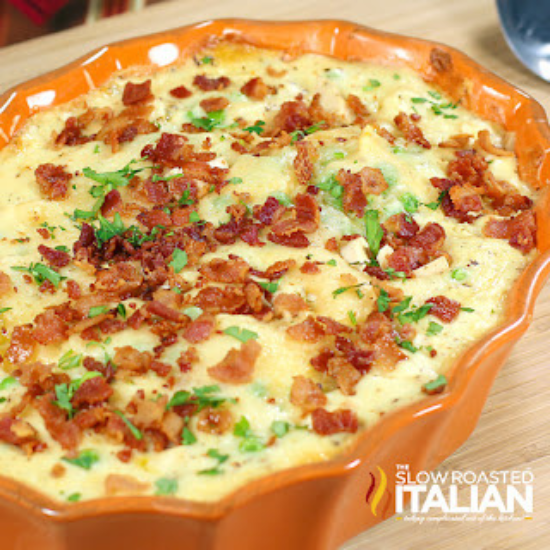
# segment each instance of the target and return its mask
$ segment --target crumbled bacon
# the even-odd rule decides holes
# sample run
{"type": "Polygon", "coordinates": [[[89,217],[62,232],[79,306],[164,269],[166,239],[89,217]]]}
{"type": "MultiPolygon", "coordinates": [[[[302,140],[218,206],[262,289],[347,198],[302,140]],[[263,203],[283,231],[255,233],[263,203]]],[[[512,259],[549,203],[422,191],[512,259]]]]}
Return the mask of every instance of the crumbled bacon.
{"type": "Polygon", "coordinates": [[[182,322],[185,318],[183,314],[178,311],[171,308],[167,306],[163,303],[157,300],[153,300],[147,304],[146,308],[149,313],[170,321],[175,322],[182,322]]]}
{"type": "Polygon", "coordinates": [[[293,382],[290,393],[290,402],[301,409],[304,415],[308,414],[314,410],[324,406],[327,402],[326,396],[319,385],[315,383],[312,379],[300,375],[293,377],[293,382]]]}
{"type": "Polygon", "coordinates": [[[69,117],[66,121],[63,129],[55,139],[55,144],[57,147],[68,146],[74,146],[86,143],[92,140],[92,136],[88,137],[82,135],[83,126],[76,117],[69,117]]]}
{"type": "Polygon", "coordinates": [[[184,99],[190,97],[193,93],[184,86],[182,85],[170,90],[170,95],[178,99],[184,99]]]}
{"type": "Polygon", "coordinates": [[[66,411],[54,404],[56,398],[54,392],[46,394],[36,402],[36,407],[43,419],[46,427],[51,436],[66,450],[75,450],[79,445],[82,435],[81,431],[75,423],[67,420],[66,411]]]}
{"type": "Polygon", "coordinates": [[[352,411],[348,409],[340,409],[330,412],[321,407],[312,412],[312,425],[313,429],[317,434],[325,436],[343,432],[354,433],[358,430],[358,420],[356,414],[352,411]]]}
{"type": "Polygon", "coordinates": [[[287,314],[294,317],[300,314],[300,313],[309,309],[307,304],[301,296],[297,294],[281,293],[277,293],[273,300],[274,313],[276,317],[281,317],[287,314]]]}
{"type": "Polygon", "coordinates": [[[45,245],[39,245],[38,251],[46,260],[51,266],[58,267],[64,267],[68,265],[70,261],[70,257],[68,253],[60,250],[56,250],[45,245]]]}
{"type": "Polygon", "coordinates": [[[200,102],[200,106],[205,112],[209,113],[215,111],[219,111],[225,109],[229,104],[229,99],[222,97],[211,97],[205,99],[200,102]]]}
{"type": "Polygon", "coordinates": [[[15,364],[24,363],[32,357],[36,346],[36,342],[33,336],[33,329],[32,325],[28,324],[26,325],[16,326],[12,333],[10,345],[6,353],[6,356],[9,361],[15,364]]]}
{"type": "Polygon", "coordinates": [[[379,169],[365,167],[359,172],[352,174],[350,170],[340,169],[336,177],[337,181],[344,187],[343,206],[346,211],[356,213],[359,217],[363,217],[367,202],[367,196],[370,194],[378,195],[387,189],[388,185],[382,173],[379,169]]]}
{"type": "Polygon", "coordinates": [[[214,329],[215,323],[214,318],[206,315],[203,315],[192,322],[184,329],[183,336],[188,342],[195,344],[207,340],[210,336],[214,329]]]}
{"type": "Polygon", "coordinates": [[[437,296],[427,300],[426,304],[432,304],[432,306],[428,313],[436,317],[445,323],[450,323],[460,314],[461,304],[456,301],[443,296],[437,296]]]}
{"type": "Polygon", "coordinates": [[[48,199],[57,201],[65,199],[67,195],[70,180],[72,179],[72,174],[66,172],[63,166],[56,165],[49,163],[38,165],[35,171],[35,176],[41,191],[48,199]]]}
{"type": "Polygon", "coordinates": [[[110,398],[113,393],[113,390],[107,381],[101,376],[97,376],[82,383],[75,393],[71,401],[72,405],[76,408],[80,408],[84,406],[90,406],[97,405],[106,401],[110,398]]]}
{"type": "Polygon", "coordinates": [[[323,325],[316,320],[313,316],[308,316],[304,322],[291,326],[287,330],[287,334],[293,339],[311,343],[319,342],[325,335],[325,329],[323,325]]]}
{"type": "Polygon", "coordinates": [[[196,75],[192,83],[203,91],[212,91],[216,90],[218,91],[228,87],[231,82],[229,78],[225,76],[222,76],[218,78],[210,78],[205,75],[196,75]]]}
{"type": "Polygon", "coordinates": [[[293,163],[295,174],[299,184],[302,185],[308,185],[313,176],[314,170],[314,162],[317,156],[317,151],[312,142],[303,140],[296,143],[297,153],[293,163]]]}
{"type": "Polygon", "coordinates": [[[32,337],[39,343],[43,345],[60,342],[68,337],[68,325],[52,310],[46,310],[45,312],[38,315],[35,319],[35,326],[32,332],[32,337]]]}
{"type": "Polygon", "coordinates": [[[370,114],[367,108],[360,99],[359,97],[353,94],[349,94],[346,99],[346,102],[351,111],[355,114],[355,119],[353,123],[363,127],[369,118],[370,114]]]}
{"type": "Polygon", "coordinates": [[[105,493],[108,496],[114,496],[132,494],[141,494],[147,491],[150,487],[148,483],[142,482],[131,476],[123,474],[108,474],[104,481],[105,493]]]}
{"type": "Polygon", "coordinates": [[[274,88],[269,86],[265,84],[261,77],[255,77],[250,80],[245,84],[241,87],[240,91],[245,95],[250,98],[256,100],[263,100],[269,94],[275,92],[274,88]]]}
{"type": "Polygon", "coordinates": [[[478,138],[476,142],[476,145],[486,152],[495,156],[501,157],[514,156],[514,152],[505,149],[499,148],[494,145],[491,140],[491,136],[489,130],[480,130],[478,134],[478,138]]]}
{"type": "Polygon", "coordinates": [[[108,217],[119,211],[122,205],[122,201],[120,192],[116,189],[112,189],[105,197],[104,202],[101,208],[101,212],[104,217],[108,217]]]}
{"type": "Polygon", "coordinates": [[[195,347],[189,347],[188,349],[182,352],[177,360],[178,367],[179,367],[181,372],[185,373],[190,371],[194,362],[198,361],[198,355],[195,347]]]}
{"type": "Polygon", "coordinates": [[[262,206],[256,205],[254,208],[254,217],[264,225],[269,226],[278,221],[287,209],[274,197],[270,195],[262,206]]]}
{"type": "Polygon", "coordinates": [[[223,382],[233,384],[242,384],[250,382],[253,378],[253,373],[256,362],[261,352],[262,347],[259,343],[252,339],[241,345],[240,349],[230,349],[224,359],[219,363],[208,369],[208,373],[214,378],[223,382]]]}
{"type": "Polygon", "coordinates": [[[10,293],[13,289],[13,283],[12,285],[11,278],[7,274],[1,271],[0,272],[0,297],[4,296],[10,293]]]}
{"type": "Polygon", "coordinates": [[[218,258],[213,259],[208,263],[200,267],[201,274],[211,281],[225,283],[243,283],[247,279],[250,267],[245,261],[238,257],[226,260],[218,258]]]}
{"type": "Polygon", "coordinates": [[[503,239],[508,239],[509,244],[513,247],[518,249],[524,254],[528,253],[536,247],[536,236],[537,228],[535,214],[531,211],[527,211],[521,213],[514,217],[502,220],[492,219],[488,221],[483,229],[483,234],[488,237],[503,239]]]}
{"type": "Polygon", "coordinates": [[[300,267],[300,271],[305,274],[316,274],[320,272],[320,269],[318,265],[314,262],[310,261],[307,261],[300,267]]]}
{"type": "Polygon", "coordinates": [[[343,358],[337,357],[329,359],[327,369],[328,374],[334,378],[338,386],[344,395],[355,395],[355,387],[361,378],[361,374],[350,362],[343,358]]]}
{"type": "Polygon", "coordinates": [[[307,106],[303,101],[300,100],[296,101],[289,101],[282,104],[279,111],[276,115],[273,121],[273,126],[269,133],[272,136],[277,136],[284,132],[288,134],[298,130],[304,130],[312,125],[313,121],[307,106]]]}
{"type": "Polygon", "coordinates": [[[18,418],[14,418],[8,415],[2,415],[0,418],[0,441],[19,447],[28,455],[45,449],[46,445],[40,441],[37,430],[31,424],[24,420],[18,418]]]}
{"type": "Polygon", "coordinates": [[[405,139],[411,143],[415,143],[426,149],[430,149],[431,145],[424,136],[422,130],[415,124],[411,120],[410,116],[403,112],[400,112],[394,119],[394,121],[399,130],[403,133],[405,139]]]}
{"type": "Polygon", "coordinates": [[[125,106],[133,105],[137,103],[144,103],[152,100],[154,97],[151,92],[151,81],[150,79],[141,83],[127,82],[123,91],[122,101],[125,106]]]}
{"type": "Polygon", "coordinates": [[[230,410],[207,407],[198,413],[197,418],[197,429],[203,432],[216,435],[222,435],[230,430],[233,425],[233,416],[230,410]]]}
{"type": "Polygon", "coordinates": [[[152,354],[146,351],[141,352],[130,346],[124,346],[119,348],[115,348],[115,355],[113,359],[114,364],[117,366],[118,370],[127,371],[137,374],[144,374],[149,370],[152,359],[152,354]]]}

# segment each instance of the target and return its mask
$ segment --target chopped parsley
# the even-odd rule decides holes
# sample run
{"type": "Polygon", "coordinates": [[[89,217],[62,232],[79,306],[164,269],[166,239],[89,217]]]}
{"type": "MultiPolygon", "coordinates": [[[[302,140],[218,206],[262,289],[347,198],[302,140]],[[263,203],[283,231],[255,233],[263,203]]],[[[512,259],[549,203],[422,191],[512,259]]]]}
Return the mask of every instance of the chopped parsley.
{"type": "Polygon", "coordinates": [[[216,385],[210,385],[197,388],[193,388],[192,392],[184,390],[177,391],[172,397],[166,406],[167,410],[173,407],[180,406],[192,403],[197,405],[197,413],[206,407],[218,408],[218,407],[227,401],[231,401],[230,399],[216,395],[211,395],[221,392],[220,387],[216,385]]]}
{"type": "Polygon", "coordinates": [[[437,378],[427,383],[423,387],[424,391],[429,394],[433,394],[442,392],[448,383],[447,379],[444,375],[440,374],[437,378]]]}
{"type": "Polygon", "coordinates": [[[127,229],[124,224],[119,213],[117,212],[114,217],[112,222],[111,222],[98,213],[99,228],[95,228],[95,235],[98,242],[99,246],[108,241],[115,236],[123,234],[127,229]]]}
{"type": "Polygon", "coordinates": [[[168,265],[173,268],[174,272],[177,274],[181,272],[183,268],[188,264],[188,258],[187,253],[183,250],[176,248],[173,253],[172,260],[168,265]]]}
{"type": "Polygon", "coordinates": [[[126,307],[123,303],[119,303],[116,308],[116,311],[119,316],[124,320],[128,319],[127,318],[127,312],[126,307]]]}
{"type": "Polygon", "coordinates": [[[380,293],[377,299],[377,305],[378,311],[382,313],[388,310],[389,309],[390,301],[389,295],[387,291],[381,288],[380,293]]]}
{"type": "Polygon", "coordinates": [[[460,310],[466,312],[471,313],[475,311],[475,309],[474,308],[466,307],[461,307],[460,310]]]}
{"type": "Polygon", "coordinates": [[[79,467],[86,470],[90,470],[94,464],[96,464],[100,459],[99,454],[94,450],[90,449],[86,449],[81,451],[77,457],[71,458],[63,457],[63,461],[79,467]]]}
{"type": "Polygon", "coordinates": [[[429,335],[436,335],[440,333],[443,329],[444,328],[441,324],[431,321],[430,322],[427,331],[428,336],[429,335]]]}
{"type": "Polygon", "coordinates": [[[80,501],[82,494],[77,492],[78,493],[73,493],[67,497],[67,501],[72,502],[76,502],[80,501]]]}
{"type": "Polygon", "coordinates": [[[191,306],[184,309],[183,313],[194,321],[198,318],[203,314],[203,310],[200,308],[195,306],[191,306]]]}
{"type": "Polygon", "coordinates": [[[366,238],[373,257],[376,257],[379,251],[381,241],[383,237],[383,231],[379,219],[379,212],[376,210],[367,210],[365,213],[365,222],[366,238]]]}
{"type": "Polygon", "coordinates": [[[229,185],[230,184],[237,185],[243,183],[243,179],[240,177],[233,177],[228,180],[229,185]]]}
{"type": "Polygon", "coordinates": [[[189,217],[189,221],[192,223],[196,223],[201,221],[200,215],[195,211],[194,211],[190,213],[189,217]]]}
{"type": "Polygon", "coordinates": [[[195,117],[191,111],[188,112],[188,117],[190,120],[191,124],[197,128],[199,128],[209,132],[216,128],[220,128],[225,122],[225,110],[218,110],[207,113],[205,117],[195,117]]]}
{"type": "Polygon", "coordinates": [[[29,267],[19,266],[14,266],[10,268],[15,271],[29,273],[34,279],[37,284],[41,284],[47,280],[51,282],[55,288],[59,288],[61,281],[66,279],[66,277],[61,276],[58,272],[47,266],[41,263],[31,263],[29,267]]]}
{"type": "Polygon", "coordinates": [[[399,314],[398,319],[402,324],[409,323],[413,323],[418,322],[428,314],[430,310],[433,306],[433,304],[425,304],[419,307],[413,306],[411,310],[403,313],[399,314]]]}
{"type": "Polygon", "coordinates": [[[0,382],[0,391],[3,391],[7,389],[16,384],[17,384],[17,379],[11,376],[9,376],[5,378],[0,382]]]}
{"type": "Polygon", "coordinates": [[[413,214],[417,212],[420,204],[421,204],[419,200],[416,196],[411,193],[405,193],[399,197],[400,202],[402,203],[405,210],[407,212],[410,214],[413,214]]]}
{"type": "Polygon", "coordinates": [[[56,398],[53,403],[60,408],[66,411],[69,419],[73,417],[75,413],[75,410],[72,405],[71,401],[75,393],[84,382],[98,376],[102,376],[102,373],[91,371],[85,373],[81,378],[73,380],[68,384],[64,383],[56,385],[54,389],[56,398]]]}
{"type": "Polygon", "coordinates": [[[375,79],[370,79],[368,84],[364,86],[363,87],[363,91],[368,92],[373,90],[381,86],[381,82],[379,80],[375,79]]]}
{"type": "Polygon", "coordinates": [[[271,282],[260,282],[258,283],[262,288],[268,292],[273,294],[274,293],[278,290],[279,282],[275,281],[276,282],[269,281],[271,282]]]}
{"type": "Polygon", "coordinates": [[[219,475],[225,472],[219,467],[229,459],[229,455],[221,455],[217,449],[209,449],[206,454],[211,458],[216,459],[217,463],[215,467],[197,472],[201,475],[219,475]]]}
{"type": "Polygon", "coordinates": [[[432,99],[420,97],[414,97],[410,99],[413,104],[429,104],[429,107],[434,114],[443,116],[446,119],[455,119],[459,117],[456,114],[450,113],[449,110],[455,110],[459,103],[454,103],[451,101],[447,102],[441,101],[442,97],[440,93],[435,91],[428,91],[428,93],[432,99]]]}
{"type": "Polygon", "coordinates": [[[165,496],[174,495],[178,490],[178,483],[177,479],[165,478],[161,478],[156,480],[155,484],[156,488],[155,495],[160,496],[165,496]]]}
{"type": "Polygon", "coordinates": [[[183,429],[182,434],[182,444],[187,446],[196,443],[197,439],[196,437],[190,430],[186,425],[183,429]]]}
{"type": "Polygon", "coordinates": [[[447,193],[447,191],[442,191],[439,195],[437,201],[435,201],[430,203],[426,203],[423,205],[432,210],[437,210],[441,204],[443,200],[443,199],[447,193]]]}
{"type": "Polygon", "coordinates": [[[357,325],[357,321],[355,312],[351,311],[348,311],[348,317],[353,326],[355,326],[357,325]]]}
{"type": "Polygon", "coordinates": [[[235,326],[231,326],[222,331],[227,335],[237,339],[244,343],[251,339],[256,339],[260,336],[256,333],[247,329],[235,326]]]}
{"type": "Polygon", "coordinates": [[[130,431],[133,436],[136,440],[141,440],[143,439],[143,435],[141,431],[119,410],[115,410],[114,412],[119,416],[130,431]]]}
{"type": "Polygon", "coordinates": [[[468,278],[468,273],[465,269],[461,268],[457,268],[452,271],[451,275],[452,279],[453,279],[459,282],[463,281],[468,278]]]}
{"type": "Polygon", "coordinates": [[[89,309],[88,318],[93,318],[104,314],[108,312],[110,307],[106,306],[94,306],[89,309]]]}
{"type": "Polygon", "coordinates": [[[52,226],[47,223],[48,222],[43,222],[40,226],[41,228],[45,228],[48,232],[51,239],[55,240],[56,236],[55,235],[55,231],[58,229],[62,231],[66,231],[65,227],[59,226],[52,226]]]}
{"type": "Polygon", "coordinates": [[[265,125],[265,121],[259,120],[255,122],[255,124],[248,127],[244,128],[244,131],[249,133],[252,134],[254,133],[258,135],[262,134],[265,129],[264,127],[265,125]]]}
{"type": "Polygon", "coordinates": [[[76,354],[72,349],[63,354],[60,358],[58,362],[58,367],[62,370],[68,370],[73,369],[79,367],[82,361],[83,355],[81,354],[76,354]]]}
{"type": "Polygon", "coordinates": [[[332,259],[328,261],[327,260],[326,265],[328,265],[333,267],[337,266],[337,263],[335,259],[332,259]]]}
{"type": "Polygon", "coordinates": [[[363,297],[362,292],[361,294],[359,288],[365,284],[366,283],[360,283],[352,285],[338,288],[332,292],[333,298],[337,298],[337,296],[346,292],[353,289],[356,289],[359,298],[363,297]]]}
{"type": "Polygon", "coordinates": [[[397,339],[396,342],[398,346],[411,352],[411,353],[415,353],[419,350],[408,340],[401,340],[397,339]]]}
{"type": "Polygon", "coordinates": [[[291,140],[291,144],[293,144],[297,141],[303,139],[306,135],[310,135],[322,129],[325,124],[325,121],[321,121],[309,127],[304,130],[298,130],[290,132],[291,140]]]}
{"type": "Polygon", "coordinates": [[[13,309],[10,307],[2,307],[4,308],[0,308],[0,314],[6,313],[7,312],[13,309]]]}
{"type": "Polygon", "coordinates": [[[213,64],[214,58],[210,56],[204,56],[200,61],[201,65],[213,64]]]}
{"type": "Polygon", "coordinates": [[[250,424],[248,420],[245,416],[241,416],[240,420],[235,424],[233,432],[235,436],[243,438],[239,445],[239,450],[242,452],[257,452],[265,448],[265,444],[261,442],[259,438],[254,434],[250,427],[250,424]]]}
{"type": "Polygon", "coordinates": [[[290,425],[288,422],[279,420],[277,421],[273,421],[271,425],[271,430],[276,437],[280,438],[284,437],[289,431],[290,429],[290,425]]]}

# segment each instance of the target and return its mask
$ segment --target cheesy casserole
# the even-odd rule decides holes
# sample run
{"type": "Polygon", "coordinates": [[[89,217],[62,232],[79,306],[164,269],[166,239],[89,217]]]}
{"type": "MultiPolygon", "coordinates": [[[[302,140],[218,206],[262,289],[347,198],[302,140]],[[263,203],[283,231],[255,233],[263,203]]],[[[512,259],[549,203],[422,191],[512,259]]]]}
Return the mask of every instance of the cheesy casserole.
{"type": "Polygon", "coordinates": [[[199,501],[215,501],[254,479],[285,468],[329,459],[351,447],[359,434],[388,413],[446,388],[448,368],[464,349],[499,324],[508,290],[536,251],[535,193],[520,179],[511,136],[450,99],[411,70],[308,55],[291,58],[278,52],[223,42],[169,68],[126,71],[70,103],[37,113],[0,153],[1,196],[0,201],[0,461],[2,472],[55,498],[72,502],[109,495],[159,494],[199,501]]]}

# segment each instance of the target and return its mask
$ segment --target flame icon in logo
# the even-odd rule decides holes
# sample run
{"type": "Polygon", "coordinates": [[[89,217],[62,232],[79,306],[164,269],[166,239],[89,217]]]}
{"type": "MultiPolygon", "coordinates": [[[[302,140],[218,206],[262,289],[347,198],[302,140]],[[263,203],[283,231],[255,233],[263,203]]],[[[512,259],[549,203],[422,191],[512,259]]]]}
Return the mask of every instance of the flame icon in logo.
{"type": "Polygon", "coordinates": [[[386,490],[387,484],[387,477],[385,472],[381,467],[377,466],[378,471],[380,475],[380,482],[377,488],[376,485],[376,479],[372,472],[370,472],[371,482],[370,486],[366,494],[366,501],[370,506],[372,512],[375,517],[377,516],[377,508],[386,490]]]}

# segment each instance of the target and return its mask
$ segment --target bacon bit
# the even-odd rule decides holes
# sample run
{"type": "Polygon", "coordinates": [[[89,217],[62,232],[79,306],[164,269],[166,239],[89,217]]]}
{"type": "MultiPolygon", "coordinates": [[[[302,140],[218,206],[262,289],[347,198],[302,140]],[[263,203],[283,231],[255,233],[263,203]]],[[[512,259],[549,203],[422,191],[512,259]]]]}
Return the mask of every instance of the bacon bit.
{"type": "Polygon", "coordinates": [[[181,313],[167,306],[163,303],[157,300],[152,301],[147,303],[146,308],[149,313],[170,321],[175,322],[181,322],[185,320],[185,316],[181,313]]]}
{"type": "Polygon", "coordinates": [[[123,104],[126,106],[138,103],[151,101],[154,97],[151,93],[151,80],[147,80],[142,83],[137,83],[127,82],[124,89],[122,99],[123,104]]]}
{"type": "MultiPolygon", "coordinates": [[[[375,353],[370,349],[363,349],[348,338],[341,336],[336,336],[335,341],[336,348],[351,365],[361,374],[365,374],[370,371],[373,362],[375,358],[375,353]]],[[[328,361],[334,354],[328,356],[322,352],[315,362],[315,358],[311,360],[311,364],[318,370],[322,369],[322,372],[327,372],[329,367],[328,361]]]]}
{"type": "Polygon", "coordinates": [[[73,177],[71,173],[66,172],[63,166],[47,163],[39,165],[35,172],[36,179],[41,191],[48,199],[56,201],[62,200],[66,198],[70,181],[73,177]]]}
{"type": "Polygon", "coordinates": [[[108,474],[104,482],[105,492],[107,496],[113,496],[133,494],[142,494],[149,490],[151,484],[142,482],[131,476],[120,474],[108,474]]]}
{"type": "Polygon", "coordinates": [[[446,140],[439,143],[439,147],[444,148],[466,149],[469,145],[472,137],[470,134],[456,134],[451,136],[446,140]]]}
{"type": "MultiPolygon", "coordinates": [[[[112,293],[118,296],[133,294],[143,284],[143,276],[137,266],[128,262],[120,262],[115,264],[108,269],[98,271],[96,275],[95,289],[99,291],[105,291],[110,294],[112,293]]],[[[101,305],[100,299],[107,301],[107,295],[96,299],[100,302],[92,305],[101,305]]],[[[97,293],[90,298],[98,295],[97,293]]]]}
{"type": "Polygon", "coordinates": [[[87,137],[82,135],[82,125],[76,117],[69,117],[65,122],[64,129],[56,137],[54,142],[56,147],[81,145],[92,140],[94,136],[87,137]]]}
{"type": "Polygon", "coordinates": [[[310,244],[309,239],[302,233],[298,231],[288,235],[278,235],[273,233],[269,233],[267,237],[269,241],[279,245],[291,247],[296,248],[307,248],[310,244]]]}
{"type": "Polygon", "coordinates": [[[13,331],[10,345],[6,353],[7,358],[10,362],[15,364],[24,363],[31,358],[35,350],[36,342],[33,336],[33,328],[31,324],[16,326],[13,331]]]}
{"type": "Polygon", "coordinates": [[[106,194],[104,202],[101,208],[101,212],[104,217],[108,217],[119,211],[122,205],[122,201],[120,192],[115,189],[106,194]]]}
{"type": "Polygon", "coordinates": [[[389,187],[382,173],[379,169],[364,167],[359,173],[352,173],[348,170],[340,169],[336,177],[337,181],[344,187],[343,205],[345,210],[349,212],[355,212],[358,216],[362,217],[367,204],[367,195],[372,194],[378,195],[389,187]]]}
{"type": "Polygon", "coordinates": [[[200,106],[205,112],[209,113],[213,111],[219,111],[225,109],[229,104],[229,99],[222,97],[216,97],[212,98],[206,98],[200,102],[200,106]]]}
{"type": "Polygon", "coordinates": [[[399,213],[389,217],[383,224],[384,229],[394,234],[401,239],[408,240],[413,238],[418,232],[420,228],[416,221],[412,217],[403,213],[399,213]]]}
{"type": "Polygon", "coordinates": [[[46,240],[50,239],[50,234],[47,228],[37,228],[36,230],[43,239],[46,240]]]}
{"type": "Polygon", "coordinates": [[[502,216],[509,216],[515,212],[524,210],[528,210],[533,206],[533,202],[529,197],[520,195],[516,193],[507,193],[509,194],[504,194],[500,197],[493,198],[491,205],[495,212],[502,216]]]}
{"type": "Polygon", "coordinates": [[[46,310],[45,312],[38,315],[35,319],[35,327],[32,332],[32,336],[35,341],[43,345],[60,342],[68,338],[68,325],[52,310],[46,310]]]}
{"type": "Polygon", "coordinates": [[[254,313],[260,313],[264,308],[264,291],[256,282],[250,282],[245,285],[244,290],[244,294],[246,299],[246,303],[254,313]]]}
{"type": "Polygon", "coordinates": [[[91,357],[85,357],[83,360],[83,365],[86,370],[93,372],[97,372],[101,373],[104,378],[107,382],[110,382],[114,376],[114,368],[111,362],[104,364],[98,361],[91,357]]]}
{"type": "Polygon", "coordinates": [[[253,378],[253,373],[256,361],[261,353],[262,347],[257,341],[251,339],[241,345],[240,349],[230,349],[224,359],[216,365],[208,369],[208,373],[214,378],[223,382],[234,384],[242,384],[250,382],[253,378]]]}
{"type": "Polygon", "coordinates": [[[45,449],[46,445],[39,440],[38,433],[34,427],[26,421],[3,414],[0,418],[0,441],[19,447],[29,456],[34,453],[45,449]]]}
{"type": "Polygon", "coordinates": [[[62,478],[65,474],[66,473],[66,469],[62,464],[58,463],[54,464],[50,471],[50,474],[53,478],[58,479],[62,478]]]}
{"type": "Polygon", "coordinates": [[[295,200],[295,208],[291,209],[291,218],[281,220],[272,226],[272,233],[278,236],[290,236],[295,233],[312,233],[317,230],[320,220],[320,208],[315,199],[310,195],[304,193],[296,195],[295,200]]]}
{"type": "Polygon", "coordinates": [[[302,410],[303,415],[306,415],[318,408],[326,405],[327,399],[320,386],[311,379],[300,375],[293,377],[293,382],[290,393],[290,402],[294,405],[302,410]]]}
{"type": "Polygon", "coordinates": [[[173,89],[169,92],[172,96],[178,99],[184,99],[190,97],[193,93],[184,86],[182,85],[173,89]]]}
{"type": "Polygon", "coordinates": [[[64,267],[68,265],[70,261],[70,257],[68,253],[58,250],[53,249],[44,245],[39,245],[38,251],[47,261],[51,266],[58,267],[64,267]]]}
{"type": "Polygon", "coordinates": [[[298,130],[304,130],[311,126],[313,122],[307,106],[301,99],[297,101],[289,101],[282,104],[279,111],[274,118],[272,128],[268,135],[275,137],[285,132],[288,134],[298,130]]]}
{"type": "Polygon", "coordinates": [[[274,197],[268,197],[263,206],[256,205],[254,208],[254,217],[264,225],[269,226],[277,222],[282,216],[287,209],[274,197]]]}
{"type": "Polygon", "coordinates": [[[312,425],[313,429],[317,434],[325,436],[343,432],[354,433],[358,430],[358,420],[356,414],[352,411],[348,409],[340,409],[330,412],[321,407],[312,412],[312,425]]]}
{"type": "Polygon", "coordinates": [[[200,267],[201,274],[211,281],[225,283],[242,283],[247,280],[250,267],[245,261],[238,257],[227,260],[217,258],[213,259],[208,263],[200,267]]]}
{"type": "Polygon", "coordinates": [[[426,149],[431,149],[431,145],[424,136],[422,131],[410,118],[406,113],[400,112],[394,119],[394,121],[399,130],[403,133],[405,139],[410,142],[415,143],[426,149]]]}
{"type": "Polygon", "coordinates": [[[312,178],[314,173],[314,162],[318,156],[317,150],[312,142],[303,140],[296,143],[297,154],[293,162],[294,169],[297,180],[300,185],[308,185],[312,178]]]}
{"type": "Polygon", "coordinates": [[[177,363],[182,373],[189,372],[191,369],[193,364],[197,362],[199,358],[195,347],[189,347],[186,351],[181,352],[180,356],[177,361],[177,363]]]}
{"type": "Polygon", "coordinates": [[[144,374],[149,370],[153,358],[151,353],[147,351],[141,352],[130,346],[124,346],[119,348],[115,348],[115,355],[112,362],[118,367],[117,375],[120,370],[127,371],[136,374],[144,374]]]}
{"type": "Polygon", "coordinates": [[[432,253],[440,249],[445,241],[446,235],[444,228],[440,224],[430,222],[423,227],[421,231],[411,238],[409,244],[414,247],[420,248],[428,252],[432,253]]]}
{"type": "Polygon", "coordinates": [[[461,305],[460,303],[444,296],[437,296],[427,300],[425,304],[432,304],[429,314],[436,317],[445,323],[450,323],[457,317],[460,311],[461,305]]]}
{"type": "Polygon", "coordinates": [[[2,297],[12,292],[13,290],[13,285],[11,279],[8,274],[4,273],[5,272],[0,271],[0,297],[2,297]]]}
{"type": "Polygon", "coordinates": [[[316,274],[320,272],[320,269],[318,265],[314,262],[310,261],[306,261],[300,268],[300,271],[305,274],[310,274],[308,275],[316,274]]]}
{"type": "Polygon", "coordinates": [[[334,378],[338,386],[344,395],[355,395],[355,387],[361,378],[360,372],[349,362],[343,358],[338,357],[329,359],[327,367],[328,374],[334,378]]]}
{"type": "Polygon", "coordinates": [[[251,99],[258,100],[263,100],[268,94],[272,94],[276,93],[276,89],[272,87],[265,84],[261,77],[257,77],[250,80],[244,85],[240,89],[241,93],[242,93],[251,99]]]}
{"type": "Polygon", "coordinates": [[[462,213],[475,212],[480,212],[483,208],[483,204],[477,190],[466,183],[464,186],[454,185],[449,189],[449,197],[453,204],[454,210],[462,213]]]}
{"type": "Polygon", "coordinates": [[[299,324],[291,326],[287,330],[287,334],[293,339],[311,343],[315,343],[321,340],[325,335],[325,327],[311,316],[308,316],[306,320],[299,324]]]}
{"type": "Polygon", "coordinates": [[[440,73],[452,71],[453,67],[453,63],[451,55],[447,52],[439,48],[433,48],[430,53],[430,62],[433,67],[436,71],[440,73]]]}
{"type": "Polygon", "coordinates": [[[213,331],[215,326],[215,322],[214,317],[206,315],[200,315],[202,316],[189,324],[185,329],[182,336],[189,342],[194,344],[199,343],[208,339],[213,331]]]}
{"type": "Polygon", "coordinates": [[[449,178],[455,183],[465,184],[469,183],[473,186],[482,190],[486,189],[485,175],[488,168],[488,162],[474,150],[456,151],[455,154],[456,158],[448,164],[446,172],[449,178]]]}
{"type": "Polygon", "coordinates": [[[528,253],[536,247],[536,236],[537,228],[535,214],[531,211],[527,211],[521,213],[515,217],[503,220],[492,219],[488,221],[483,229],[483,234],[488,237],[504,239],[508,239],[509,244],[513,247],[518,249],[524,254],[528,253]]]}
{"type": "Polygon", "coordinates": [[[278,70],[270,66],[268,66],[266,70],[267,74],[272,77],[275,78],[280,78],[284,76],[288,71],[284,69],[282,69],[278,70]]]}
{"type": "Polygon", "coordinates": [[[67,420],[65,411],[53,404],[56,398],[54,393],[47,393],[40,399],[36,401],[36,407],[43,419],[46,427],[52,438],[58,442],[64,449],[71,451],[75,450],[79,445],[82,435],[81,431],[75,423],[67,420]]]}
{"type": "Polygon", "coordinates": [[[346,99],[346,102],[351,111],[355,114],[355,119],[353,123],[362,126],[364,126],[370,116],[370,114],[366,106],[362,102],[359,97],[353,94],[349,94],[346,99]]]}
{"type": "Polygon", "coordinates": [[[276,317],[284,317],[286,313],[291,317],[297,317],[300,313],[309,309],[307,304],[303,298],[297,294],[278,293],[273,300],[274,313],[276,317]]]}
{"type": "Polygon", "coordinates": [[[108,400],[113,395],[113,390],[106,380],[103,377],[97,376],[82,383],[75,393],[71,401],[71,402],[75,408],[79,408],[83,406],[91,406],[100,404],[108,400]]]}
{"type": "Polygon", "coordinates": [[[429,262],[429,258],[427,253],[421,249],[409,246],[402,246],[387,257],[388,266],[396,271],[411,274],[413,270],[414,270],[429,262]]]}
{"type": "Polygon", "coordinates": [[[326,316],[319,316],[315,319],[319,322],[325,326],[324,330],[325,334],[330,335],[335,335],[343,333],[348,333],[353,332],[351,328],[338,322],[331,318],[326,316]]]}
{"type": "Polygon", "coordinates": [[[159,225],[166,227],[171,225],[171,217],[167,213],[162,210],[152,210],[148,211],[142,212],[136,216],[139,222],[150,230],[159,225]]]}
{"type": "Polygon", "coordinates": [[[196,75],[193,80],[193,84],[199,88],[204,91],[213,91],[215,90],[219,91],[229,86],[231,82],[229,78],[225,76],[222,76],[218,78],[210,78],[205,75],[196,75]]]}
{"type": "Polygon", "coordinates": [[[235,313],[244,306],[246,301],[242,289],[228,287],[224,288],[208,287],[200,291],[194,299],[194,305],[209,313],[235,313]]]}
{"type": "Polygon", "coordinates": [[[234,422],[232,412],[226,409],[215,409],[211,407],[207,407],[199,412],[197,418],[197,430],[214,435],[222,435],[227,432],[232,428],[234,422]]]}

